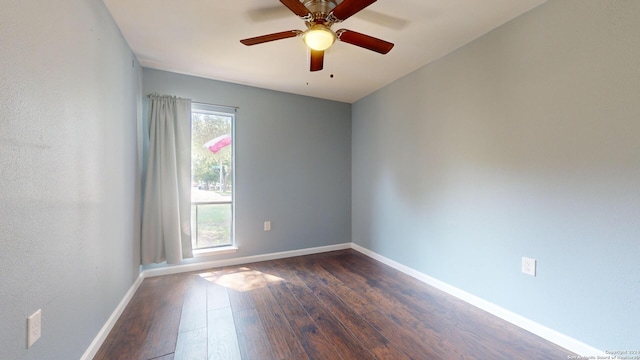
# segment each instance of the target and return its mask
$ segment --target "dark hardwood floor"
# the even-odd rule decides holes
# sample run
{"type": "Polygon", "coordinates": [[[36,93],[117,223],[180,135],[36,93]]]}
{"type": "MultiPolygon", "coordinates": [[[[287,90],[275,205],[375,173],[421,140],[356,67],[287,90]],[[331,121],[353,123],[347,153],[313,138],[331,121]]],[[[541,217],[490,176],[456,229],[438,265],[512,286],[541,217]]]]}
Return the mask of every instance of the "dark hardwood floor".
{"type": "Polygon", "coordinates": [[[570,352],[359,253],[351,250],[335,252],[145,279],[94,359],[309,359],[567,359],[570,352]]]}

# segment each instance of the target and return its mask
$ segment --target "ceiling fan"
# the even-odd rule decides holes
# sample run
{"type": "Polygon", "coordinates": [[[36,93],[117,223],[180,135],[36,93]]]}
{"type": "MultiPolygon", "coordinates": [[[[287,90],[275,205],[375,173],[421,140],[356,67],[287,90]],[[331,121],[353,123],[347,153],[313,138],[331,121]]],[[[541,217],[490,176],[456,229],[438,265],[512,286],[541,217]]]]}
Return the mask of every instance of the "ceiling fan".
{"type": "Polygon", "coordinates": [[[332,25],[343,21],[375,2],[377,0],[344,0],[338,4],[338,0],[279,0],[285,6],[304,21],[307,27],[306,31],[296,30],[291,30],[240,40],[242,44],[249,46],[294,37],[301,36],[306,44],[310,49],[310,71],[318,71],[323,69],[324,59],[324,52],[337,40],[364,48],[382,54],[386,54],[393,48],[394,44],[377,38],[346,29],[340,29],[334,32],[331,28],[332,25]]]}

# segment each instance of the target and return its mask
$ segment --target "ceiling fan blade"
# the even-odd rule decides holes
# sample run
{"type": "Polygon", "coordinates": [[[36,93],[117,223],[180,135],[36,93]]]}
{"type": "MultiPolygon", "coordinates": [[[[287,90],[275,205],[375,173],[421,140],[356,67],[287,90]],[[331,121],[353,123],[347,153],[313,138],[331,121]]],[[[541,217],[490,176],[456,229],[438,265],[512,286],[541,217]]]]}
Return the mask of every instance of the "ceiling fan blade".
{"type": "Polygon", "coordinates": [[[315,72],[313,71],[318,71],[323,69],[324,51],[319,51],[311,49],[310,52],[311,52],[310,61],[310,71],[315,72]]]}
{"type": "Polygon", "coordinates": [[[279,1],[283,4],[294,13],[298,16],[301,17],[306,17],[311,14],[307,7],[298,0],[281,0],[279,1]]]}
{"type": "Polygon", "coordinates": [[[332,13],[335,18],[341,21],[346,19],[357,13],[378,0],[344,0],[333,9],[332,13]]]}
{"type": "Polygon", "coordinates": [[[339,29],[341,30],[336,31],[337,38],[341,41],[383,54],[387,54],[394,46],[394,44],[383,40],[360,33],[354,31],[343,29],[339,29]]]}
{"type": "Polygon", "coordinates": [[[277,40],[286,39],[286,38],[295,37],[303,33],[299,30],[290,30],[288,31],[280,32],[251,38],[240,40],[241,43],[247,46],[255,45],[277,40]]]}

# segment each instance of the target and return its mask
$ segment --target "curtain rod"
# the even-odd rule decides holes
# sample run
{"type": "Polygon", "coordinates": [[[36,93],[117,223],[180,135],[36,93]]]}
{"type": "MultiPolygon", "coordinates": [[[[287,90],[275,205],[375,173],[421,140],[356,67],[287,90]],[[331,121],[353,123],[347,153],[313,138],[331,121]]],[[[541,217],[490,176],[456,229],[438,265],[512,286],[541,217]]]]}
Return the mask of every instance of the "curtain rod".
{"type": "MultiPolygon", "coordinates": [[[[239,106],[222,105],[203,102],[193,101],[192,99],[192,104],[208,106],[209,106],[232,109],[236,110],[240,108],[239,106]]],[[[149,98],[153,96],[167,96],[174,97],[178,98],[179,97],[168,95],[161,95],[157,93],[152,93],[147,95],[148,99],[149,98]]]]}
{"type": "Polygon", "coordinates": [[[210,106],[219,107],[223,108],[227,108],[236,110],[239,109],[239,106],[235,106],[225,105],[215,104],[202,102],[192,101],[192,104],[210,106]]]}

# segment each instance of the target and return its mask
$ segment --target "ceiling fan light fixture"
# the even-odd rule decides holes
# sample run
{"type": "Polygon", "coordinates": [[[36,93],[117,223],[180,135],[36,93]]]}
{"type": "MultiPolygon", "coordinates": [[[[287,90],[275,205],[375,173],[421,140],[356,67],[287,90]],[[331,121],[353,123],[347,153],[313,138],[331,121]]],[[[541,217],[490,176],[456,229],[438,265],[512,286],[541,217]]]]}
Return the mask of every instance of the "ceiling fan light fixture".
{"type": "Polygon", "coordinates": [[[303,40],[308,47],[314,50],[319,51],[323,51],[327,49],[334,43],[336,39],[336,35],[330,28],[323,24],[317,24],[312,26],[304,32],[303,40]]]}

